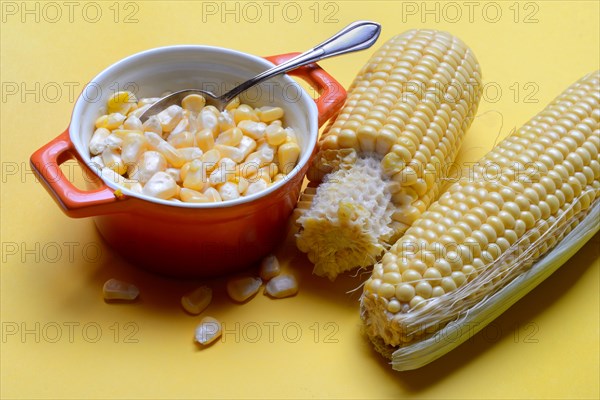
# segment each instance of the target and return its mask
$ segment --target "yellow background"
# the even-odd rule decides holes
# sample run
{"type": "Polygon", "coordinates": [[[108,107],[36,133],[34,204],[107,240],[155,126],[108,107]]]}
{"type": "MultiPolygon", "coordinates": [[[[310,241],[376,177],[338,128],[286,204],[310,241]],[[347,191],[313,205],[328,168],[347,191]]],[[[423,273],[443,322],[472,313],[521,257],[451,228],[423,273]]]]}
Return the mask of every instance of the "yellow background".
{"type": "MultiPolygon", "coordinates": [[[[487,89],[479,114],[461,149],[461,160],[473,161],[490,149],[495,142],[542,109],[544,105],[582,75],[599,68],[599,2],[593,1],[474,2],[473,7],[459,1],[460,16],[455,6],[439,2],[353,1],[274,3],[272,18],[264,2],[256,2],[263,15],[243,3],[184,1],[98,1],[91,5],[75,1],[73,13],[60,1],[61,15],[41,2],[26,3],[32,14],[25,13],[21,2],[2,2],[1,47],[2,266],[1,271],[1,394],[3,398],[404,398],[599,398],[599,241],[598,234],[558,271],[479,334],[443,358],[417,371],[395,373],[361,336],[356,288],[367,275],[345,276],[334,283],[314,277],[305,256],[295,251],[291,235],[278,253],[283,263],[299,277],[301,289],[297,297],[275,301],[260,295],[243,305],[232,304],[224,294],[222,281],[212,282],[216,296],[206,313],[225,321],[228,331],[223,341],[200,351],[193,342],[193,332],[200,318],[186,315],[179,307],[179,296],[198,285],[148,274],[124,262],[102,243],[90,219],[71,219],[63,215],[28,169],[29,154],[65,130],[75,98],[69,97],[69,86],[77,96],[85,83],[110,64],[137,51],[173,44],[211,44],[263,55],[305,50],[356,19],[372,19],[384,25],[378,46],[395,34],[417,26],[447,30],[463,39],[475,52],[481,64],[487,89]],[[101,298],[102,283],[111,276],[136,283],[141,289],[141,300],[134,304],[108,305],[101,298]]],[[[374,49],[321,62],[322,66],[347,87],[374,49]]],[[[68,170],[78,181],[78,168],[68,170]]]]}

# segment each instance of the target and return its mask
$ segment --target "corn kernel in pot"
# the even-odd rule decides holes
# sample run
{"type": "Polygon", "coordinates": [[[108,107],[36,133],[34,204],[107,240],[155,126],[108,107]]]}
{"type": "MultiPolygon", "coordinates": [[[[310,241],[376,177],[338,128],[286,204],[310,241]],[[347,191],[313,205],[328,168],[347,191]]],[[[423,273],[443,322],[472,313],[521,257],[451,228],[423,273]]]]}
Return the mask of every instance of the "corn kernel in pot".
{"type": "Polygon", "coordinates": [[[153,175],[144,186],[142,192],[144,194],[163,199],[170,199],[176,196],[179,192],[179,188],[175,180],[166,172],[160,171],[153,175]]]}
{"type": "Polygon", "coordinates": [[[166,200],[189,203],[221,202],[259,193],[274,183],[281,181],[295,166],[301,154],[295,131],[290,127],[283,126],[284,111],[281,107],[265,106],[254,108],[235,99],[221,112],[213,106],[207,106],[204,98],[197,94],[185,96],[180,105],[172,105],[142,123],[139,116],[160,98],[146,98],[138,99],[131,92],[117,92],[108,99],[107,106],[108,113],[97,118],[94,133],[89,143],[89,149],[93,162],[102,177],[137,193],[166,200]]]}

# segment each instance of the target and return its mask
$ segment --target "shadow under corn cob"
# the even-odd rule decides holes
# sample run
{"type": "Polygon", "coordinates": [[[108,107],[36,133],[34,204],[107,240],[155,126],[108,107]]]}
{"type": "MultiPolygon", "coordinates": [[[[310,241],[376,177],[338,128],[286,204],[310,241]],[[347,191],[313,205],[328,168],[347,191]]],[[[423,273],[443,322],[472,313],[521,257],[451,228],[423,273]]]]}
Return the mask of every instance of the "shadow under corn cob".
{"type": "Polygon", "coordinates": [[[310,181],[320,183],[316,190],[309,187],[302,196],[296,211],[297,222],[300,227],[296,244],[315,265],[314,273],[334,279],[340,272],[373,264],[389,242],[403,233],[437,196],[448,165],[454,162],[465,132],[475,116],[482,90],[480,67],[472,51],[460,40],[445,32],[430,30],[412,30],[388,40],[371,58],[359,73],[350,88],[346,104],[322,135],[318,145],[319,151],[308,175],[310,181]]]}

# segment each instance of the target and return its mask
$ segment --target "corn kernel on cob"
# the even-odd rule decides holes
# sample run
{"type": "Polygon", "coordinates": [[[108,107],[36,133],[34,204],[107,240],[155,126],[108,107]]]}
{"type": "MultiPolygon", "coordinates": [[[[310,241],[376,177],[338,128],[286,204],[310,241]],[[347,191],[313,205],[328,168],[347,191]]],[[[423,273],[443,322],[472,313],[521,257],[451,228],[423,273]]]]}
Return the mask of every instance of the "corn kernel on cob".
{"type": "Polygon", "coordinates": [[[575,227],[600,195],[600,71],[596,71],[572,85],[535,117],[482,158],[467,176],[455,183],[415,222],[374,267],[371,277],[366,281],[361,299],[361,314],[367,333],[379,351],[388,356],[393,349],[417,341],[438,330],[496,292],[525,271],[575,227]]]}
{"type": "Polygon", "coordinates": [[[443,172],[440,167],[453,162],[465,132],[475,115],[482,89],[479,65],[471,50],[458,39],[447,33],[430,30],[413,30],[389,40],[362,69],[350,88],[347,103],[323,134],[319,143],[319,152],[308,175],[311,181],[322,181],[315,194],[312,189],[302,197],[296,212],[300,232],[297,237],[297,245],[315,265],[314,273],[333,279],[341,272],[360,266],[372,265],[389,241],[405,230],[437,196],[443,172]]]}

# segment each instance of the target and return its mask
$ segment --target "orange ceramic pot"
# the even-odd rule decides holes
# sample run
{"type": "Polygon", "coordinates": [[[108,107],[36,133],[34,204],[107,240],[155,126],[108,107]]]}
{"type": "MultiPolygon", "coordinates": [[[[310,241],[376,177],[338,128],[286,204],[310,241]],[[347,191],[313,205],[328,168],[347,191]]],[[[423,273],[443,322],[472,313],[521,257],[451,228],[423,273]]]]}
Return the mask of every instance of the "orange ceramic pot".
{"type": "Polygon", "coordinates": [[[69,129],[35,152],[30,159],[32,167],[48,191],[69,217],[94,217],[95,224],[106,242],[126,259],[144,268],[166,275],[181,277],[207,277],[244,269],[255,264],[272,250],[284,237],[288,219],[296,204],[304,176],[315,150],[319,127],[340,109],[346,97],[343,87],[315,63],[290,73],[307,81],[320,96],[315,100],[295,81],[286,75],[274,78],[242,96],[242,101],[253,106],[270,104],[285,108],[284,124],[296,130],[302,152],[297,165],[287,178],[256,194],[225,202],[197,204],[172,202],[137,194],[102,178],[87,166],[91,163],[88,147],[96,118],[103,113],[107,98],[117,90],[133,90],[138,98],[156,96],[165,91],[197,87],[219,92],[295,55],[291,54],[263,58],[227,49],[205,46],[171,46],[138,53],[114,64],[95,77],[85,88],[75,104],[69,129]],[[72,157],[78,160],[87,178],[87,190],[79,190],[61,172],[59,165],[72,157]]]}

